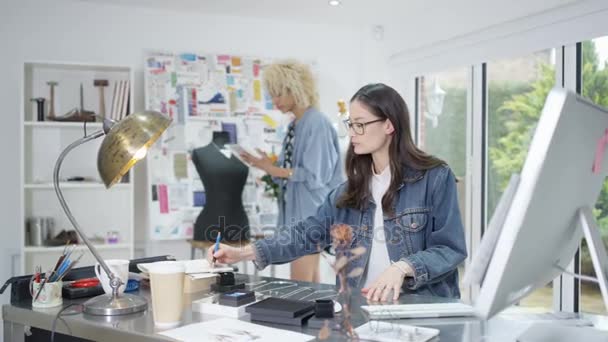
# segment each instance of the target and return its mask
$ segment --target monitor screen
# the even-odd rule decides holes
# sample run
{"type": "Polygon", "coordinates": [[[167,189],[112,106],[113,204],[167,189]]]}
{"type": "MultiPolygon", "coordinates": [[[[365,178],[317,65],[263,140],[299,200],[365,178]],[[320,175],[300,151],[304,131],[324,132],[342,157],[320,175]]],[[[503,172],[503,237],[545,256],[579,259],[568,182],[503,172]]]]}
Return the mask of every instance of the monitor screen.
{"type": "Polygon", "coordinates": [[[565,89],[555,88],[549,94],[534,134],[521,174],[512,179],[482,241],[481,247],[475,256],[464,278],[471,283],[481,283],[480,291],[474,305],[478,317],[487,318],[516,303],[536,289],[544,286],[560,275],[571,262],[583,235],[577,214],[578,210],[583,207],[594,208],[608,170],[608,157],[604,156],[604,146],[608,138],[608,111],[565,89]]]}

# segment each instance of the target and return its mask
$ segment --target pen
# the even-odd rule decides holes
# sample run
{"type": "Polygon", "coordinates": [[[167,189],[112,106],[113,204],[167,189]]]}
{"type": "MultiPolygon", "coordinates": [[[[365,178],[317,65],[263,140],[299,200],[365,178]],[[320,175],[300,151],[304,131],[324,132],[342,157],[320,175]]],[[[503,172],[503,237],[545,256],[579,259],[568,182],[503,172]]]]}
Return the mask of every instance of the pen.
{"type": "MultiPolygon", "coordinates": [[[[218,233],[214,249],[214,254],[219,250],[219,246],[221,237],[221,233],[219,231],[218,233]]],[[[213,262],[215,265],[216,260],[215,256],[214,258],[213,256],[213,262]]]]}
{"type": "Polygon", "coordinates": [[[48,271],[46,274],[44,279],[43,279],[37,292],[33,299],[35,301],[37,300],[43,289],[49,279],[51,275],[52,271],[48,271]]]}

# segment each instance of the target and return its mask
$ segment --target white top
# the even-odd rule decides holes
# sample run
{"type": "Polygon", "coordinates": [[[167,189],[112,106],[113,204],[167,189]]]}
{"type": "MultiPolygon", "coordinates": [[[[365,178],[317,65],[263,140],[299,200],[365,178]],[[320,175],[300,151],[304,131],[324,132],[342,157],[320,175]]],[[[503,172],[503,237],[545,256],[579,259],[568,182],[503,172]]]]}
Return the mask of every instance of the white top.
{"type": "Polygon", "coordinates": [[[391,176],[390,167],[388,166],[379,175],[373,174],[371,185],[371,190],[374,202],[376,203],[376,207],[374,215],[374,223],[373,236],[370,254],[366,272],[366,277],[364,283],[364,287],[371,286],[377,279],[390,265],[390,258],[389,258],[384,229],[384,224],[382,202],[382,198],[390,186],[391,176]]]}

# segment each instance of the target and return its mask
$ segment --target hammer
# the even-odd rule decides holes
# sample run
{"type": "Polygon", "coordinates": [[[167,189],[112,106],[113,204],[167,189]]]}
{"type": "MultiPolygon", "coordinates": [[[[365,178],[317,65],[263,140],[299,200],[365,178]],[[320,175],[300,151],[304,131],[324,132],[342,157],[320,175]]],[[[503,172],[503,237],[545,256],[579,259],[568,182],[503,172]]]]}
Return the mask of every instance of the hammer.
{"type": "Polygon", "coordinates": [[[52,120],[55,116],[54,99],[55,96],[54,89],[58,84],[58,82],[54,81],[50,81],[46,84],[50,86],[50,103],[49,107],[48,118],[52,120]]]}
{"type": "Polygon", "coordinates": [[[94,81],[94,85],[95,87],[99,87],[100,99],[99,109],[99,113],[103,120],[104,118],[105,120],[105,106],[104,91],[104,87],[108,86],[110,82],[106,79],[95,79],[94,81]]]}

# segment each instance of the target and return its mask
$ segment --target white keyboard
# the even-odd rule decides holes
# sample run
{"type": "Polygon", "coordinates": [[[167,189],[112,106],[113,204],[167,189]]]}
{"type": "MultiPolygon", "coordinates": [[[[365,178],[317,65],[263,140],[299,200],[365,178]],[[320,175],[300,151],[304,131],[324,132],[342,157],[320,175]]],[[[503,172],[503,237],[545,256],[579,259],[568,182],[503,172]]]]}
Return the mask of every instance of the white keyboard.
{"type": "Polygon", "coordinates": [[[384,305],[375,305],[361,306],[361,308],[367,312],[371,319],[388,319],[411,318],[423,318],[446,317],[457,317],[474,316],[474,310],[472,306],[460,303],[434,303],[432,304],[416,304],[384,305]]]}

